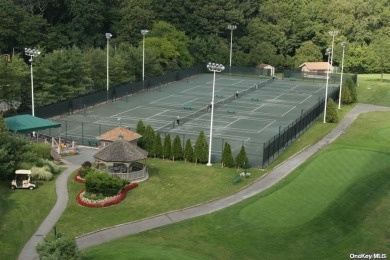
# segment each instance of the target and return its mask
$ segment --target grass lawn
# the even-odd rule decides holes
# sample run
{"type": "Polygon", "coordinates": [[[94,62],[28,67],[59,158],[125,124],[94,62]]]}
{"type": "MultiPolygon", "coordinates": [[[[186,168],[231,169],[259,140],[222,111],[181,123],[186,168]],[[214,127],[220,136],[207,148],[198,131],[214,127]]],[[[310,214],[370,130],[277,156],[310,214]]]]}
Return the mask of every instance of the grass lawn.
{"type": "Polygon", "coordinates": [[[390,235],[390,157],[390,129],[388,112],[372,112],[359,117],[352,127],[334,143],[314,156],[286,179],[262,194],[249,199],[239,204],[210,215],[153,230],[85,250],[85,259],[102,259],[109,257],[116,259],[196,259],[348,259],[350,253],[390,253],[389,239],[390,235]]]}
{"type": "Polygon", "coordinates": [[[37,229],[43,220],[48,214],[54,205],[56,200],[55,183],[55,178],[51,181],[47,182],[37,182],[37,187],[33,190],[25,189],[11,190],[10,185],[11,181],[2,181],[0,187],[0,259],[16,259],[25,243],[26,243],[37,229]]]}
{"type": "Polygon", "coordinates": [[[57,228],[63,235],[72,236],[77,236],[106,227],[148,217],[166,212],[191,206],[210,200],[226,196],[238,191],[264,174],[264,171],[257,169],[250,169],[251,177],[237,184],[232,184],[232,179],[239,173],[243,171],[232,168],[223,168],[217,163],[211,167],[199,164],[185,163],[181,161],[174,162],[169,160],[155,159],[148,159],[148,170],[150,177],[148,180],[140,183],[139,187],[128,192],[126,199],[119,204],[108,208],[87,208],[78,205],[75,199],[77,194],[84,186],[69,179],[68,187],[70,199],[66,210],[57,224],[57,228]]]}
{"type": "Polygon", "coordinates": [[[383,80],[382,82],[381,75],[377,74],[364,74],[362,75],[358,75],[358,81],[359,85],[358,90],[358,101],[362,103],[373,104],[380,105],[389,106],[390,98],[390,74],[384,74],[383,80]]]}

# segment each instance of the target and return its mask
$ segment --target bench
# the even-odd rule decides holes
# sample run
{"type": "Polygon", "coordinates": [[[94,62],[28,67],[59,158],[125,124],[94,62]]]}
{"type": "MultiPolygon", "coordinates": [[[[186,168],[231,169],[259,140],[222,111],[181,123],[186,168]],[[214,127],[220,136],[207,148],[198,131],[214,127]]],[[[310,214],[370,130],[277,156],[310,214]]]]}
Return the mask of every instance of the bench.
{"type": "Polygon", "coordinates": [[[227,109],[227,113],[235,113],[235,110],[230,108],[231,109],[227,109]]]}
{"type": "Polygon", "coordinates": [[[88,140],[88,144],[89,146],[93,146],[98,147],[99,146],[99,142],[96,140],[88,140]]]}
{"type": "Polygon", "coordinates": [[[215,97],[218,98],[222,98],[225,97],[221,94],[216,94],[215,97]]]}
{"type": "Polygon", "coordinates": [[[257,97],[251,97],[251,101],[259,101],[259,98],[257,97]]]}
{"type": "Polygon", "coordinates": [[[191,110],[192,108],[191,104],[187,103],[188,104],[184,104],[183,107],[185,109],[191,110]]]}

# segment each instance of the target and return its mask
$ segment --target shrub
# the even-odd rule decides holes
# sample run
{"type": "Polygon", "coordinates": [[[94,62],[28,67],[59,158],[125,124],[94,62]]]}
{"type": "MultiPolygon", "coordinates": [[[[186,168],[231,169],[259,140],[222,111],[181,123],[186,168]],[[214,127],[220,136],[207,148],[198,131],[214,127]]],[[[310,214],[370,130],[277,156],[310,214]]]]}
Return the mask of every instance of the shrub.
{"type": "Polygon", "coordinates": [[[144,132],[143,137],[141,138],[144,145],[144,148],[149,154],[150,157],[152,154],[154,139],[155,135],[153,127],[149,125],[147,125],[144,132]]]}
{"type": "Polygon", "coordinates": [[[93,193],[98,195],[101,194],[106,197],[117,195],[120,190],[127,184],[127,181],[112,176],[107,174],[107,173],[98,172],[95,170],[93,171],[88,173],[88,174],[85,179],[85,186],[86,192],[93,193]]]}
{"type": "Polygon", "coordinates": [[[91,168],[92,164],[92,163],[88,161],[84,161],[86,162],[82,163],[82,167],[85,168],[91,168]]]}
{"type": "Polygon", "coordinates": [[[193,150],[192,145],[190,139],[187,139],[185,146],[184,155],[185,160],[191,162],[192,162],[193,158],[193,150]]]}
{"type": "Polygon", "coordinates": [[[66,259],[77,260],[82,259],[81,254],[77,246],[76,241],[74,238],[65,237],[61,237],[61,238],[49,241],[45,241],[39,244],[36,248],[37,252],[39,255],[39,259],[43,260],[56,259],[66,259]]]}
{"type": "Polygon", "coordinates": [[[154,138],[153,143],[153,149],[152,153],[154,156],[154,158],[158,158],[162,156],[162,149],[161,136],[159,132],[157,132],[154,138]]]}
{"type": "Polygon", "coordinates": [[[31,143],[29,149],[32,153],[36,155],[37,158],[45,159],[50,160],[51,158],[51,149],[52,149],[50,145],[43,143],[31,143]]]}
{"type": "Polygon", "coordinates": [[[338,121],[338,115],[336,103],[330,98],[329,97],[327,104],[326,122],[333,123],[337,123],[338,121]]]}
{"type": "Polygon", "coordinates": [[[36,165],[37,166],[39,167],[48,166],[51,172],[51,173],[56,174],[60,172],[60,168],[52,161],[45,159],[39,159],[36,165]]]}
{"type": "Polygon", "coordinates": [[[85,179],[88,174],[92,172],[96,172],[97,171],[93,168],[89,168],[91,167],[87,168],[81,167],[79,170],[78,174],[81,178],[85,179]]]}
{"type": "Polygon", "coordinates": [[[231,151],[231,147],[229,143],[226,142],[224,146],[223,152],[221,160],[221,164],[223,168],[224,166],[228,167],[234,167],[234,161],[233,156],[231,151]]]}
{"type": "Polygon", "coordinates": [[[197,162],[202,163],[206,163],[208,159],[208,144],[205,136],[204,131],[201,131],[196,141],[194,148],[194,159],[197,164],[197,162]]]}
{"type": "Polygon", "coordinates": [[[47,181],[52,179],[53,175],[50,170],[49,166],[46,165],[42,167],[32,167],[31,170],[31,174],[34,179],[41,180],[45,180],[47,181]]]}
{"type": "Polygon", "coordinates": [[[171,139],[169,134],[167,134],[164,139],[164,143],[162,151],[163,155],[163,158],[169,158],[167,159],[171,158],[171,139]]]}
{"type": "Polygon", "coordinates": [[[172,150],[172,154],[173,160],[178,160],[182,159],[183,155],[183,150],[181,144],[181,140],[179,136],[177,135],[176,135],[173,141],[172,150]]]}
{"type": "Polygon", "coordinates": [[[243,168],[245,169],[250,167],[247,155],[245,149],[245,148],[242,144],[242,146],[239,153],[237,154],[236,161],[237,168],[243,168]]]}
{"type": "Polygon", "coordinates": [[[343,86],[342,88],[341,95],[341,100],[343,104],[351,104],[352,102],[352,97],[350,91],[350,90],[347,86],[343,86]]]}

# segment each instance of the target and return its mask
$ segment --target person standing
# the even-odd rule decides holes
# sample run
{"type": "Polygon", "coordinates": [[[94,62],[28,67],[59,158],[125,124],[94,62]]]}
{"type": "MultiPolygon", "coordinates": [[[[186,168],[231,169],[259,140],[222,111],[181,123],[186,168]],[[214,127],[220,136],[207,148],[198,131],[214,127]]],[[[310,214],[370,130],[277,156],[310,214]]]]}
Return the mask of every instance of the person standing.
{"type": "Polygon", "coordinates": [[[237,99],[239,95],[239,93],[240,92],[236,91],[235,98],[237,99]]]}
{"type": "Polygon", "coordinates": [[[180,125],[180,118],[181,117],[177,116],[176,121],[177,125],[180,125]]]}

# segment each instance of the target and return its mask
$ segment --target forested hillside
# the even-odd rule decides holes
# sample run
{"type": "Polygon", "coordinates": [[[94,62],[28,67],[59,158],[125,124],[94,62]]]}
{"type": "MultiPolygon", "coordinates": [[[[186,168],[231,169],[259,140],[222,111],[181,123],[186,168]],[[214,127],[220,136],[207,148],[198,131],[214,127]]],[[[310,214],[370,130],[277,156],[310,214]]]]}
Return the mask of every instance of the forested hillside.
{"type": "Polygon", "coordinates": [[[386,0],[217,0],[210,1],[200,0],[187,0],[1,0],[0,5],[0,53],[5,57],[0,64],[0,84],[2,88],[0,99],[6,102],[30,93],[26,90],[29,83],[28,59],[24,54],[24,47],[38,48],[42,53],[34,59],[34,71],[37,105],[49,103],[56,97],[66,98],[104,88],[106,83],[106,32],[113,35],[109,41],[110,51],[110,85],[140,80],[142,73],[142,51],[143,37],[139,31],[147,28],[149,32],[145,37],[145,76],[148,77],[210,61],[229,65],[231,32],[233,53],[232,66],[254,66],[261,63],[269,63],[281,69],[296,69],[305,61],[326,61],[325,51],[332,41],[329,31],[338,31],[335,41],[333,63],[337,66],[341,63],[342,41],[347,43],[344,67],[346,72],[381,72],[390,70],[390,2],[386,0]],[[234,31],[228,29],[229,23],[238,26],[234,31]]]}

